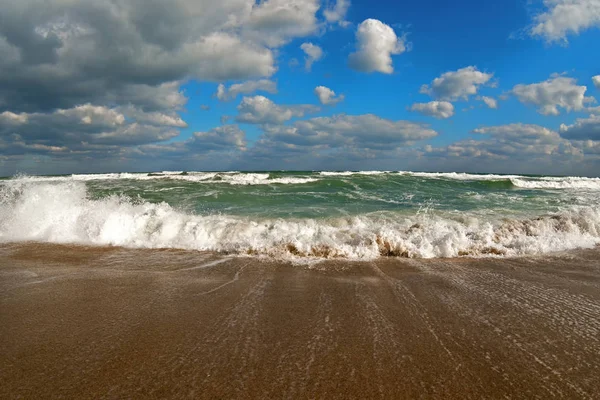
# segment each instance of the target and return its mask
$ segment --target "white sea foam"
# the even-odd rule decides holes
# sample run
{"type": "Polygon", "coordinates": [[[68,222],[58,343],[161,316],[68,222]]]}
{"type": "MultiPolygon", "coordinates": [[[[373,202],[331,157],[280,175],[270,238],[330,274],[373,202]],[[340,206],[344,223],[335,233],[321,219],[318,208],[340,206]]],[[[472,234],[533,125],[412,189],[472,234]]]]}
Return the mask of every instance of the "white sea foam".
{"type": "Polygon", "coordinates": [[[249,173],[244,173],[246,174],[225,175],[221,177],[221,181],[234,185],[253,185],[276,184],[303,184],[317,181],[317,179],[304,177],[289,177],[271,178],[268,173],[263,174],[249,173]]]}
{"type": "Polygon", "coordinates": [[[355,174],[355,172],[349,171],[338,172],[328,171],[323,171],[319,173],[319,174],[323,176],[350,176],[355,174]]]}
{"type": "Polygon", "coordinates": [[[600,178],[576,177],[528,177],[520,175],[477,174],[461,173],[453,172],[447,173],[414,172],[406,171],[401,171],[397,174],[416,177],[439,179],[447,179],[465,181],[497,181],[508,180],[516,187],[531,189],[585,189],[600,190],[600,178]]]}
{"type": "Polygon", "coordinates": [[[511,178],[512,184],[518,187],[532,189],[581,189],[600,190],[600,178],[569,177],[542,177],[544,178],[530,179],[511,178]]]}
{"type": "Polygon", "coordinates": [[[323,176],[342,176],[363,175],[380,175],[390,173],[390,171],[338,171],[340,172],[332,171],[323,171],[318,173],[323,176]]]}
{"type": "Polygon", "coordinates": [[[460,173],[452,172],[446,173],[422,172],[400,171],[399,170],[398,174],[402,175],[426,178],[439,179],[465,180],[474,181],[485,181],[506,180],[514,178],[524,178],[523,176],[517,175],[509,175],[487,174],[478,174],[460,173]]]}
{"type": "Polygon", "coordinates": [[[69,176],[34,176],[20,177],[33,182],[51,182],[121,180],[136,180],[140,181],[161,180],[173,180],[200,183],[239,185],[302,184],[320,181],[319,177],[347,177],[359,175],[372,176],[387,174],[399,175],[432,179],[442,179],[464,181],[504,181],[511,182],[515,187],[529,189],[579,189],[600,190],[600,178],[572,177],[528,177],[520,175],[479,174],[459,173],[441,173],[401,171],[394,173],[387,171],[346,171],[336,172],[324,171],[316,175],[271,177],[270,173],[257,173],[230,171],[226,172],[201,172],[163,171],[158,173],[119,173],[97,174],[76,174],[69,176]]]}
{"type": "Polygon", "coordinates": [[[558,214],[519,220],[486,219],[465,213],[451,217],[427,212],[409,216],[392,213],[382,213],[325,219],[255,219],[237,216],[219,215],[200,216],[181,212],[164,203],[155,204],[114,196],[94,201],[87,196],[85,183],[76,181],[56,182],[32,182],[25,178],[4,182],[0,187],[0,242],[25,241],[110,245],[144,248],[176,248],[219,251],[237,254],[261,254],[286,258],[325,257],[341,257],[351,259],[372,259],[383,256],[424,257],[440,257],[502,255],[512,256],[538,254],[582,247],[592,247],[600,242],[600,210],[590,207],[573,208],[558,214]]]}
{"type": "Polygon", "coordinates": [[[172,180],[202,183],[220,183],[234,185],[258,185],[281,184],[302,184],[318,181],[316,178],[292,176],[287,177],[271,178],[269,173],[250,173],[228,172],[192,172],[184,174],[179,171],[172,172],[164,171],[163,172],[147,174],[143,173],[120,173],[98,174],[76,174],[69,176],[32,176],[20,177],[20,179],[27,180],[31,182],[57,182],[80,181],[84,182],[91,181],[120,180],[133,180],[142,181],[165,180],[172,180]]]}

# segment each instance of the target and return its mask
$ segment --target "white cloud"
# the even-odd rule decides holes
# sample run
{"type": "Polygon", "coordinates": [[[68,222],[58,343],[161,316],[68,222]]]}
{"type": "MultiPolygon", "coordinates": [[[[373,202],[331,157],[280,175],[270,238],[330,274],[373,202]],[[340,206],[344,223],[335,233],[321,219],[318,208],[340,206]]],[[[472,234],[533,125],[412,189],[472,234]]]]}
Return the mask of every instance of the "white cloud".
{"type": "Polygon", "coordinates": [[[158,144],[148,144],[129,149],[120,156],[129,158],[138,164],[152,160],[151,169],[160,170],[156,163],[161,163],[172,166],[175,161],[180,169],[184,165],[188,168],[197,162],[202,162],[203,168],[211,168],[215,169],[224,168],[231,162],[231,158],[240,152],[246,151],[247,145],[245,133],[236,125],[224,125],[204,132],[195,132],[188,140],[158,144]]]}
{"type": "Polygon", "coordinates": [[[470,165],[474,162],[473,158],[477,158],[493,160],[518,160],[529,163],[534,159],[547,159],[551,157],[565,157],[571,159],[583,156],[581,152],[568,141],[563,139],[554,131],[538,125],[516,123],[514,124],[477,128],[471,133],[488,137],[483,140],[475,140],[469,139],[457,142],[445,147],[435,148],[430,146],[425,149],[425,155],[445,158],[454,157],[466,160],[470,165]]]}
{"type": "MultiPolygon", "coordinates": [[[[93,150],[95,155],[116,153],[115,146],[135,146],[176,137],[180,129],[187,126],[179,115],[188,100],[181,86],[190,79],[226,83],[218,92],[220,98],[230,98],[260,90],[270,93],[276,93],[276,84],[267,79],[277,71],[275,54],[279,54],[279,47],[293,40],[318,33],[325,25],[324,16],[318,19],[321,0],[174,0],[167,2],[156,0],[123,0],[104,2],[89,0],[45,0],[42,8],[38,0],[21,0],[2,3],[0,15],[0,135],[19,135],[21,145],[11,146],[13,150],[52,148],[67,148],[73,152],[93,150]],[[243,81],[227,87],[228,81],[243,81]]],[[[301,107],[293,112],[299,115],[301,107]]]]}
{"type": "Polygon", "coordinates": [[[562,41],[566,42],[569,34],[579,34],[580,32],[593,27],[600,27],[600,0],[544,0],[545,10],[534,17],[534,22],[530,30],[530,34],[534,36],[540,36],[551,42],[558,41],[562,41]]]}
{"type": "Polygon", "coordinates": [[[350,5],[350,0],[336,0],[335,5],[332,6],[323,11],[323,13],[328,23],[337,23],[342,26],[346,26],[350,23],[345,20],[346,15],[350,5]]]}
{"type": "Polygon", "coordinates": [[[244,131],[243,131],[236,125],[224,125],[210,130],[206,132],[195,132],[190,140],[186,143],[189,148],[206,150],[225,149],[236,149],[245,150],[247,144],[244,131]]]}
{"type": "Polygon", "coordinates": [[[562,124],[560,127],[560,133],[562,137],[573,140],[587,140],[600,141],[600,115],[592,115],[588,118],[584,119],[577,119],[574,124],[570,125],[562,124]]]}
{"type": "Polygon", "coordinates": [[[591,114],[598,115],[600,115],[600,106],[595,106],[597,107],[587,107],[585,111],[591,114]]]}
{"type": "Polygon", "coordinates": [[[3,113],[0,113],[0,124],[13,125],[18,125],[25,124],[27,123],[29,119],[27,114],[25,113],[16,114],[12,112],[8,111],[4,111],[3,113]]]}
{"type": "Polygon", "coordinates": [[[86,104],[71,109],[63,110],[57,110],[54,114],[56,117],[63,116],[67,118],[73,122],[88,125],[93,125],[109,127],[113,127],[119,125],[123,125],[125,122],[125,116],[120,112],[114,109],[110,109],[103,106],[95,106],[90,104],[86,104]]]}
{"type": "Polygon", "coordinates": [[[92,146],[100,145],[105,146],[130,146],[171,139],[179,135],[178,129],[188,126],[176,113],[146,112],[132,105],[112,108],[89,104],[85,104],[68,109],[61,109],[48,113],[21,113],[17,114],[7,111],[0,114],[0,137],[6,137],[13,136],[18,138],[17,142],[27,143],[26,149],[36,145],[40,145],[61,148],[67,146],[73,150],[83,150],[92,146]]]}
{"type": "Polygon", "coordinates": [[[372,114],[354,115],[339,114],[332,117],[319,117],[295,122],[292,126],[275,126],[267,127],[263,144],[268,141],[269,146],[285,146],[289,148],[307,147],[315,149],[348,148],[386,150],[410,145],[417,141],[433,138],[438,134],[426,125],[405,121],[395,121],[382,118],[372,114]]]}
{"type": "Polygon", "coordinates": [[[265,0],[254,5],[247,22],[247,35],[255,40],[260,41],[271,47],[281,46],[294,38],[307,36],[316,33],[319,27],[316,14],[320,7],[320,0],[265,0]]]}
{"type": "Polygon", "coordinates": [[[600,75],[595,75],[597,76],[592,77],[593,84],[594,84],[596,88],[600,89],[600,75]]]}
{"type": "Polygon", "coordinates": [[[496,109],[498,108],[498,104],[497,100],[491,97],[486,96],[482,96],[477,99],[483,101],[488,107],[492,109],[496,109]]]}
{"type": "Polygon", "coordinates": [[[184,128],[188,127],[187,123],[182,120],[180,116],[173,112],[169,113],[159,112],[145,112],[140,109],[130,105],[131,106],[120,107],[118,108],[127,118],[132,119],[140,123],[156,126],[167,126],[179,128],[184,128]]]}
{"type": "Polygon", "coordinates": [[[349,64],[351,68],[361,72],[378,72],[390,74],[394,71],[392,59],[391,55],[397,55],[405,52],[407,48],[404,37],[398,38],[393,29],[389,26],[376,19],[367,19],[359,25],[356,33],[357,45],[357,51],[349,56],[349,64]]]}
{"type": "Polygon", "coordinates": [[[446,72],[439,77],[434,79],[431,85],[422,85],[420,92],[441,100],[452,101],[460,99],[467,100],[469,96],[477,94],[480,86],[488,83],[493,76],[493,74],[481,72],[475,66],[470,66],[454,71],[446,72]]]}
{"type": "Polygon", "coordinates": [[[411,106],[410,110],[418,112],[425,115],[434,117],[440,119],[446,119],[452,117],[454,114],[454,107],[451,103],[444,101],[432,101],[428,103],[416,103],[411,106]]]}
{"type": "MultiPolygon", "coordinates": [[[[99,93],[92,97],[97,103],[116,104],[132,104],[145,110],[149,110],[173,111],[182,109],[188,101],[188,99],[180,88],[182,82],[177,81],[167,82],[158,85],[138,84],[125,84],[106,93],[99,93]]],[[[76,101],[76,97],[67,101],[76,101]]],[[[90,103],[88,100],[82,103],[90,103]]]]}
{"type": "Polygon", "coordinates": [[[336,96],[334,91],[324,86],[317,86],[314,91],[315,94],[318,98],[321,104],[328,105],[334,105],[344,100],[346,96],[342,95],[336,96]]]}
{"type": "Polygon", "coordinates": [[[592,97],[585,97],[587,86],[578,86],[575,79],[563,76],[553,75],[551,78],[543,82],[527,85],[521,84],[517,85],[512,89],[511,93],[517,97],[522,103],[533,104],[539,107],[538,112],[544,115],[560,115],[559,107],[569,111],[579,111],[585,108],[585,104],[596,100],[592,97]]]}
{"type": "Polygon", "coordinates": [[[322,26],[317,17],[320,0],[221,0],[174,0],[167,3],[159,1],[121,0],[114,2],[47,0],[40,9],[38,0],[20,0],[2,5],[2,23],[0,27],[0,80],[0,106],[10,105],[10,112],[31,112],[73,107],[85,103],[108,105],[136,103],[123,96],[124,88],[144,86],[149,99],[161,99],[160,93],[149,93],[165,83],[186,81],[191,78],[204,81],[220,82],[271,77],[276,71],[275,49],[293,39],[317,33],[322,26]],[[31,90],[36,90],[38,96],[30,96],[31,90]]]}
{"type": "Polygon", "coordinates": [[[262,79],[260,80],[255,80],[247,81],[242,83],[234,84],[227,88],[224,84],[219,84],[215,94],[218,99],[222,101],[234,100],[239,94],[250,94],[258,91],[262,91],[273,94],[277,93],[277,86],[276,82],[266,79],[262,79]]]}
{"type": "Polygon", "coordinates": [[[233,35],[219,32],[205,37],[200,41],[183,45],[179,54],[162,54],[158,55],[148,62],[171,63],[184,60],[190,56],[194,56],[194,65],[190,65],[190,71],[194,77],[202,80],[219,81],[261,76],[271,76],[276,70],[273,55],[270,50],[258,46],[250,42],[245,42],[233,35]]]}
{"type": "Polygon", "coordinates": [[[237,108],[239,113],[236,119],[237,122],[254,124],[281,124],[295,117],[301,117],[308,113],[318,111],[317,107],[309,105],[297,105],[291,106],[277,105],[269,99],[263,96],[255,96],[253,97],[245,97],[237,108]]]}
{"type": "Polygon", "coordinates": [[[553,141],[558,138],[556,132],[544,127],[538,125],[517,123],[513,124],[478,128],[473,130],[473,133],[478,134],[489,135],[499,139],[514,140],[520,140],[524,142],[529,141],[546,141],[548,140],[553,141]]]}
{"type": "Polygon", "coordinates": [[[308,72],[311,70],[313,63],[319,60],[323,57],[323,50],[319,46],[312,43],[304,43],[300,46],[306,55],[305,60],[305,68],[308,72]]]}

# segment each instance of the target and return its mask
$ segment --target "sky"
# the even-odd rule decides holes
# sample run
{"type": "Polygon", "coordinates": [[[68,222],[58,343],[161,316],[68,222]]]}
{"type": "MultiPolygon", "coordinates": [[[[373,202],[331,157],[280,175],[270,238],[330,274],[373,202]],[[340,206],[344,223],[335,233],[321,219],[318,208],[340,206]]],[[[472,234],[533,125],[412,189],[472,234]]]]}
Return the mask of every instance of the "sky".
{"type": "Polygon", "coordinates": [[[343,0],[109,0],[0,0],[0,175],[162,171],[249,170],[407,170],[600,176],[600,0],[504,0],[500,2],[422,0],[418,2],[343,0]]]}

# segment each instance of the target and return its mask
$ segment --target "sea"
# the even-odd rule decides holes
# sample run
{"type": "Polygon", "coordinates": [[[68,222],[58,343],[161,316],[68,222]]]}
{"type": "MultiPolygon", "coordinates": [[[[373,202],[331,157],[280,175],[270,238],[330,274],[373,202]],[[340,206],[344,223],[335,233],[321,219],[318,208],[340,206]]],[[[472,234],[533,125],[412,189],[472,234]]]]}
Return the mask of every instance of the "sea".
{"type": "Polygon", "coordinates": [[[20,175],[0,179],[0,243],[31,242],[155,249],[183,249],[249,257],[267,257],[293,261],[330,259],[371,260],[383,257],[416,258],[497,257],[533,256],[597,246],[600,241],[600,178],[393,171],[216,172],[164,171],[151,173],[78,174],[59,176],[36,176],[20,175]]]}

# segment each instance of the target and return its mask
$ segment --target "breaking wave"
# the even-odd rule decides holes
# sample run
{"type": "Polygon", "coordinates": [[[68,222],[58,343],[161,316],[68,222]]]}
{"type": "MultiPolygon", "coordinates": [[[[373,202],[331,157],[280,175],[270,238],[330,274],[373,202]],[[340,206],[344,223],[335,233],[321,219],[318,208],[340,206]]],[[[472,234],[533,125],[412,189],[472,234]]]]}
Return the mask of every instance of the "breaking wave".
{"type": "Polygon", "coordinates": [[[25,179],[18,179],[4,182],[0,187],[0,242],[31,241],[121,246],[140,248],[177,248],[290,258],[313,257],[324,258],[369,259],[385,256],[423,258],[469,256],[510,256],[531,255],[577,248],[588,248],[600,243],[600,211],[593,207],[580,207],[553,214],[524,219],[483,219],[467,212],[450,216],[422,213],[410,215],[388,212],[367,214],[350,217],[290,219],[265,219],[228,215],[199,215],[180,211],[165,203],[155,204],[122,196],[113,196],[92,200],[87,192],[85,183],[73,180],[61,182],[42,182],[25,179]]]}
{"type": "Polygon", "coordinates": [[[126,180],[146,181],[155,180],[172,180],[199,183],[220,183],[234,185],[258,185],[281,184],[301,184],[314,182],[318,179],[307,177],[273,177],[268,173],[215,172],[201,172],[166,171],[157,173],[120,173],[98,174],[75,174],[68,176],[28,176],[19,178],[33,182],[61,182],[76,181],[80,182],[95,181],[126,180]]]}
{"type": "Polygon", "coordinates": [[[517,187],[532,189],[581,189],[600,190],[600,178],[562,177],[558,178],[548,177],[534,179],[529,179],[511,178],[511,183],[517,187]]]}
{"type": "Polygon", "coordinates": [[[458,173],[442,173],[401,171],[397,172],[383,171],[352,171],[304,173],[299,175],[283,175],[270,173],[242,172],[237,171],[225,172],[200,172],[164,171],[155,173],[119,173],[97,174],[75,174],[67,176],[34,176],[20,177],[33,182],[61,182],[76,181],[80,182],[122,180],[148,181],[159,180],[172,180],[196,183],[242,185],[270,185],[274,184],[287,185],[305,184],[338,178],[342,181],[355,176],[373,177],[385,175],[390,176],[402,176],[438,180],[445,180],[469,182],[479,182],[490,187],[552,190],[575,189],[600,190],[600,178],[572,177],[531,177],[519,175],[480,174],[458,173]]]}

